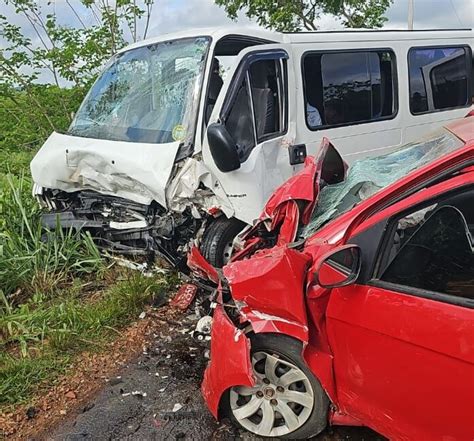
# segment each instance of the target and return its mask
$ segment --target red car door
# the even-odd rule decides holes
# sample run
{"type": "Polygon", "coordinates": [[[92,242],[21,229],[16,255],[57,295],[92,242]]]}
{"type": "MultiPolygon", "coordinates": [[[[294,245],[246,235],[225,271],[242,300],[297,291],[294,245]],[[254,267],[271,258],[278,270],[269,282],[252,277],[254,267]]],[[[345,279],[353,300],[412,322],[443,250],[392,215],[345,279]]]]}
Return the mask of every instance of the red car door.
{"type": "Polygon", "coordinates": [[[328,336],[333,354],[338,403],[341,411],[357,418],[364,424],[393,439],[426,440],[474,440],[474,281],[474,187],[470,173],[436,185],[429,191],[421,191],[431,196],[422,197],[418,194],[386,209],[360,227],[348,242],[360,244],[363,258],[361,280],[358,284],[332,290],[327,311],[328,336]]]}

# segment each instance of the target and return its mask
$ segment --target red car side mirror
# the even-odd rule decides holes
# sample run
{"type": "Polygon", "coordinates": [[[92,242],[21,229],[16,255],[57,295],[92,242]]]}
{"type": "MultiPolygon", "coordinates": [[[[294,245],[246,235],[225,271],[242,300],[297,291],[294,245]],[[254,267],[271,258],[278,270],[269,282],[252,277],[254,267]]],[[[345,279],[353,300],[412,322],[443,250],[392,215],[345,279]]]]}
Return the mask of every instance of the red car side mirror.
{"type": "Polygon", "coordinates": [[[321,258],[316,266],[315,278],[315,282],[323,288],[333,288],[346,286],[355,283],[359,275],[361,267],[361,257],[360,248],[356,245],[345,245],[338,248],[325,255],[321,258]]]}

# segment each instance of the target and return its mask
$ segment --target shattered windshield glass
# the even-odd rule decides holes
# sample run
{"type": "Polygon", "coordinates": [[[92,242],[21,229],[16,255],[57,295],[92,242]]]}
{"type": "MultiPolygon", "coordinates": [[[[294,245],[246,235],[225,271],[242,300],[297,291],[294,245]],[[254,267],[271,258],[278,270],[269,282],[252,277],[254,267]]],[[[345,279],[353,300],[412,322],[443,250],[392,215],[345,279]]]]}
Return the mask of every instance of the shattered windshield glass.
{"type": "Polygon", "coordinates": [[[123,141],[154,143],[162,143],[186,140],[193,136],[205,62],[209,45],[209,38],[199,37],[162,42],[129,50],[115,56],[95,83],[86,97],[69,129],[69,134],[76,136],[123,141]]]}
{"type": "Polygon", "coordinates": [[[316,208],[312,215],[311,220],[300,232],[300,236],[305,238],[311,236],[323,225],[343,213],[348,211],[357,204],[366,199],[415,170],[462,146],[463,142],[446,130],[441,129],[424,139],[407,144],[391,153],[376,157],[370,157],[355,162],[350,168],[346,179],[342,183],[326,186],[321,190],[316,208]]]}

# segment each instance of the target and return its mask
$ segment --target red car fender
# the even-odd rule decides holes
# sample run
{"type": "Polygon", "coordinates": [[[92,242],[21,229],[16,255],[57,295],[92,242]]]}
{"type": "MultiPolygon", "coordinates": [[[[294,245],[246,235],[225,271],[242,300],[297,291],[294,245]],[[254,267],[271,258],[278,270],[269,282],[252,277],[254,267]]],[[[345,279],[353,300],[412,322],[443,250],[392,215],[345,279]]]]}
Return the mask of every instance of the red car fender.
{"type": "Polygon", "coordinates": [[[306,270],[310,262],[310,257],[298,251],[287,246],[278,246],[268,250],[258,252],[250,259],[230,263],[224,269],[224,274],[231,289],[232,296],[239,308],[243,321],[249,321],[255,333],[270,332],[283,333],[304,342],[308,342],[308,330],[304,290],[306,270]],[[287,293],[292,293],[291,297],[287,293]]]}
{"type": "MultiPolygon", "coordinates": [[[[334,374],[333,359],[333,355],[329,343],[326,326],[326,312],[331,292],[331,290],[326,288],[321,287],[315,283],[315,272],[320,260],[331,250],[337,247],[339,243],[337,242],[331,244],[325,241],[319,241],[319,243],[313,245],[315,249],[311,251],[315,257],[308,271],[306,283],[306,299],[308,307],[308,312],[312,325],[309,343],[305,348],[303,356],[310,369],[318,379],[329,398],[335,407],[330,417],[332,424],[337,424],[337,418],[340,416],[337,411],[338,403],[334,374]]],[[[341,420],[345,421],[343,417],[341,420]]]]}
{"type": "Polygon", "coordinates": [[[236,327],[227,316],[222,305],[218,305],[215,309],[212,325],[211,338],[211,359],[205,372],[201,390],[204,398],[209,409],[216,419],[218,418],[219,406],[222,397],[225,391],[234,386],[247,386],[252,387],[255,383],[250,356],[250,342],[243,332],[236,327]]]}
{"type": "Polygon", "coordinates": [[[219,283],[219,275],[215,268],[204,258],[197,247],[193,246],[189,251],[187,257],[187,264],[190,269],[201,277],[206,278],[217,284],[219,283]]]}
{"type": "Polygon", "coordinates": [[[277,316],[273,316],[257,311],[253,311],[247,307],[243,307],[240,311],[243,319],[251,324],[253,330],[256,334],[261,333],[270,333],[285,334],[303,342],[306,343],[308,339],[308,328],[307,326],[297,322],[293,322],[277,316]]]}
{"type": "MultiPolygon", "coordinates": [[[[284,334],[303,342],[303,358],[317,378],[333,403],[337,405],[337,399],[333,373],[333,358],[327,340],[325,325],[325,312],[329,296],[317,296],[310,308],[311,320],[315,325],[315,332],[309,337],[305,290],[306,272],[312,261],[309,256],[287,246],[283,246],[259,252],[250,259],[232,263],[224,267],[224,273],[232,292],[232,296],[239,308],[242,322],[249,322],[254,333],[271,333],[284,334]],[[289,291],[295,295],[288,296],[289,291]]],[[[254,386],[250,354],[251,350],[250,340],[228,318],[222,306],[218,305],[214,314],[211,341],[211,361],[205,373],[202,388],[202,393],[211,412],[217,418],[222,395],[233,386],[254,386]]],[[[339,417],[344,421],[344,416],[334,411],[331,415],[331,419],[336,425],[339,417]]]]}

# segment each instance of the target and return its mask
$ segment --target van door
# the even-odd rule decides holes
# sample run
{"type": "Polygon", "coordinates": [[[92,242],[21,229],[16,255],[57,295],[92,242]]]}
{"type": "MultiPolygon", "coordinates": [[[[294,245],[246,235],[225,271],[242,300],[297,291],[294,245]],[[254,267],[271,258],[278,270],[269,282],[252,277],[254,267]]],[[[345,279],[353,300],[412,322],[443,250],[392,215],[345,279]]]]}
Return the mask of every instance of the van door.
{"type": "Polygon", "coordinates": [[[206,135],[204,140],[202,152],[204,162],[218,180],[233,206],[235,217],[247,223],[252,223],[260,214],[267,199],[277,187],[295,172],[297,167],[304,162],[305,150],[303,146],[294,148],[293,144],[295,128],[289,117],[295,99],[294,72],[289,45],[271,44],[245,49],[237,58],[235,66],[227,76],[209,121],[209,125],[216,122],[223,124],[235,143],[239,156],[240,168],[230,172],[222,172],[217,167],[211,155],[206,135]]]}

